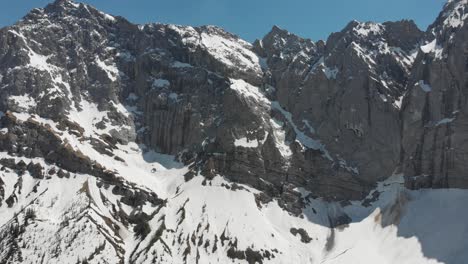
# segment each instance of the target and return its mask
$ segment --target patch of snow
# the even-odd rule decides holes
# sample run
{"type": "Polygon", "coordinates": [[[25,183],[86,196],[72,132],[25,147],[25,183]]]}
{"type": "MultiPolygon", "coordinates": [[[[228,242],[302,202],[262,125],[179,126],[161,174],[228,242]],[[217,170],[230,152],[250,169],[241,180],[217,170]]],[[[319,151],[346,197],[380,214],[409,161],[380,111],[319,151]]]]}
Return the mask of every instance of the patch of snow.
{"type": "Polygon", "coordinates": [[[415,86],[419,86],[423,91],[427,93],[432,91],[432,87],[428,84],[426,84],[424,80],[422,80],[418,81],[415,85],[415,86]]]}
{"type": "MultiPolygon", "coordinates": [[[[96,127],[99,122],[108,118],[108,111],[100,111],[95,103],[89,102],[83,99],[80,103],[81,110],[73,109],[70,111],[68,116],[70,120],[78,123],[85,130],[84,134],[87,136],[98,135],[105,133],[109,134],[112,129],[119,131],[123,129],[130,129],[130,126],[118,125],[113,125],[109,122],[106,122],[106,129],[99,129],[96,127]]],[[[118,111],[127,116],[131,115],[124,106],[119,103],[111,102],[114,107],[118,111]]]]}
{"type": "MultiPolygon", "coordinates": [[[[61,89],[56,86],[54,87],[52,87],[44,91],[41,91],[41,92],[38,97],[41,98],[46,96],[50,99],[60,98],[65,96],[65,94],[61,89]]],[[[61,83],[66,84],[60,79],[61,80],[57,80],[57,83],[61,83]]],[[[68,87],[68,82],[67,85],[66,87],[68,87]]]]}
{"type": "MultiPolygon", "coordinates": [[[[314,72],[318,69],[321,69],[322,71],[328,79],[336,79],[337,75],[339,72],[338,68],[336,66],[332,68],[326,66],[325,62],[325,58],[322,56],[311,68],[309,72],[309,73],[310,74],[314,72]]],[[[306,78],[307,80],[309,77],[309,75],[306,78]]]]}
{"type": "Polygon", "coordinates": [[[114,62],[110,63],[106,61],[102,61],[98,56],[95,57],[95,62],[97,66],[99,66],[102,70],[106,72],[108,77],[111,81],[116,81],[118,76],[119,76],[119,71],[114,62]]]}
{"type": "Polygon", "coordinates": [[[251,50],[253,46],[249,43],[240,39],[229,38],[213,33],[202,32],[201,35],[201,45],[215,58],[227,66],[248,71],[253,71],[259,73],[263,72],[260,62],[260,58],[251,50]]]}
{"type": "Polygon", "coordinates": [[[282,114],[293,128],[296,134],[296,140],[300,143],[307,148],[317,150],[321,150],[324,154],[324,156],[330,160],[333,160],[323,144],[320,141],[312,139],[299,129],[298,128],[293,121],[292,116],[292,114],[283,109],[277,101],[275,101],[271,103],[272,109],[275,109],[282,113],[282,114]]]}
{"type": "Polygon", "coordinates": [[[355,32],[364,37],[366,37],[370,34],[374,34],[377,35],[382,33],[385,28],[384,25],[376,23],[368,22],[366,23],[360,23],[352,30],[355,32]]]}
{"type": "Polygon", "coordinates": [[[72,1],[67,1],[67,5],[68,4],[74,7],[74,8],[78,8],[80,5],[79,4],[72,1]]]}
{"type": "Polygon", "coordinates": [[[243,80],[231,79],[231,84],[230,88],[234,90],[238,93],[242,95],[247,98],[251,98],[255,100],[256,102],[261,103],[264,105],[268,105],[271,103],[270,102],[265,96],[259,89],[259,88],[248,83],[243,80]]]}
{"type": "Polygon", "coordinates": [[[25,111],[27,111],[35,107],[36,106],[36,102],[31,96],[25,95],[19,95],[17,96],[9,96],[8,100],[12,100],[13,101],[20,107],[25,111]]]}
{"type": "Polygon", "coordinates": [[[395,100],[393,104],[396,108],[401,109],[402,104],[404,96],[405,95],[401,95],[397,100],[395,100]]]}
{"type": "Polygon", "coordinates": [[[168,28],[176,32],[181,38],[182,42],[184,45],[188,45],[190,50],[192,51],[194,50],[193,46],[197,46],[200,42],[200,38],[199,34],[194,28],[190,26],[186,26],[174,25],[170,24],[172,25],[168,25],[168,28]]]}
{"type": "Polygon", "coordinates": [[[245,137],[242,138],[238,139],[235,139],[234,145],[237,146],[248,148],[257,148],[259,145],[258,139],[250,140],[245,137]]]}
{"type": "Polygon", "coordinates": [[[456,119],[454,118],[444,118],[436,122],[435,126],[438,126],[450,123],[454,121],[456,119]]]}
{"type": "MultiPolygon", "coordinates": [[[[416,48],[409,52],[406,52],[402,49],[399,47],[388,47],[389,51],[395,58],[400,65],[404,68],[407,73],[410,73],[412,65],[413,65],[419,51],[419,47],[414,47],[416,48]]],[[[387,43],[384,44],[387,45],[387,43]]]]}
{"type": "Polygon", "coordinates": [[[378,93],[379,96],[383,102],[387,102],[388,100],[386,95],[381,93],[378,93]]]}
{"type": "Polygon", "coordinates": [[[178,100],[179,95],[177,93],[171,92],[170,94],[169,92],[168,98],[174,101],[178,101],[179,99],[178,100]]]}
{"type": "MultiPolygon", "coordinates": [[[[283,123],[275,119],[271,119],[270,122],[273,132],[273,136],[275,143],[275,145],[282,156],[283,157],[287,160],[291,158],[292,154],[292,152],[289,145],[291,143],[286,141],[286,133],[284,129],[283,128],[283,123]]],[[[285,165],[289,167],[289,163],[285,165]]]]}
{"type": "Polygon", "coordinates": [[[107,20],[111,22],[115,22],[116,21],[115,17],[112,16],[108,14],[104,13],[103,14],[106,20],[107,20]]]}
{"type": "Polygon", "coordinates": [[[124,115],[128,117],[129,116],[130,116],[129,112],[127,110],[124,105],[123,105],[119,102],[117,103],[113,101],[110,101],[111,105],[119,112],[124,115]]]}
{"type": "Polygon", "coordinates": [[[337,75],[339,72],[338,68],[336,68],[336,67],[332,69],[327,67],[326,66],[323,70],[325,74],[328,79],[336,79],[337,75]]]}
{"type": "Polygon", "coordinates": [[[30,61],[29,65],[32,67],[39,69],[39,70],[50,71],[49,63],[46,61],[48,60],[50,56],[47,56],[41,55],[31,50],[29,50],[29,55],[30,61]]]}
{"type": "Polygon", "coordinates": [[[367,63],[368,63],[370,67],[370,65],[377,65],[377,64],[370,54],[369,54],[357,43],[353,41],[351,44],[351,45],[358,55],[360,57],[367,63]]]}
{"type": "Polygon", "coordinates": [[[437,43],[437,39],[434,39],[433,41],[426,44],[420,47],[421,51],[427,54],[429,53],[433,53],[435,57],[435,58],[440,59],[443,57],[443,48],[437,43]]]}
{"type": "Polygon", "coordinates": [[[170,82],[168,80],[162,79],[155,79],[152,84],[153,87],[157,88],[161,88],[168,87],[170,86],[170,82]]]}

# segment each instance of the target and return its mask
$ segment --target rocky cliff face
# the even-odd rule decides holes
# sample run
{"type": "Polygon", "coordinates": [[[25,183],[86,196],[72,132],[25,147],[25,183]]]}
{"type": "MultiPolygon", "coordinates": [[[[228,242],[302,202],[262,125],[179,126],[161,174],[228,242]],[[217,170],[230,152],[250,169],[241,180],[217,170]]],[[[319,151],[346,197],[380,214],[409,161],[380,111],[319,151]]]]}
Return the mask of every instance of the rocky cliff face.
{"type": "Polygon", "coordinates": [[[318,178],[307,186],[315,192],[337,199],[358,198],[368,192],[375,182],[391,175],[399,161],[400,149],[400,133],[399,112],[400,104],[417,50],[418,43],[423,34],[410,20],[383,24],[351,22],[343,31],[332,34],[326,42],[312,43],[275,28],[260,42],[255,43],[264,54],[272,53],[267,60],[269,68],[266,74],[271,76],[268,84],[275,88],[275,97],[279,104],[291,112],[292,119],[300,131],[320,141],[318,149],[326,159],[315,163],[303,158],[295,167],[306,167],[306,174],[314,175],[318,178]],[[328,168],[316,168],[327,163],[328,158],[328,168]],[[296,43],[297,47],[288,43],[288,41],[296,43]]]}
{"type": "MultiPolygon", "coordinates": [[[[378,207],[383,211],[369,217],[383,228],[391,224],[398,225],[409,198],[416,194],[395,186],[403,182],[393,180],[398,175],[404,175],[404,184],[411,189],[427,188],[467,188],[464,118],[467,60],[466,0],[450,1],[428,32],[421,32],[412,21],[377,23],[352,21],[341,32],[333,33],[326,42],[304,39],[275,26],[264,38],[251,44],[215,26],[196,27],[160,24],[135,25],[122,18],[105,14],[88,5],[59,0],[42,9],[35,9],[14,25],[0,29],[0,152],[2,168],[0,183],[0,208],[6,212],[0,219],[1,262],[33,262],[40,255],[45,262],[108,261],[115,263],[139,263],[172,261],[180,263],[233,260],[251,263],[295,261],[299,263],[331,259],[344,252],[356,228],[337,235],[334,228],[353,221],[360,221],[378,207]],[[75,230],[98,234],[90,246],[84,246],[75,230]],[[32,246],[49,240],[58,237],[47,252],[20,242],[33,240],[32,246]],[[245,226],[247,220],[262,225],[261,235],[245,226]],[[40,235],[59,226],[59,232],[40,235]],[[54,217],[47,216],[50,210],[57,213],[54,217]]],[[[388,257],[405,253],[405,243],[388,257]]],[[[446,260],[450,252],[430,257],[446,260]]],[[[401,227],[413,221],[411,217],[401,227]]]]}
{"type": "Polygon", "coordinates": [[[89,138],[110,136],[124,144],[135,140],[163,153],[177,155],[185,163],[196,162],[192,173],[202,172],[207,178],[219,173],[235,181],[248,184],[265,192],[270,198],[282,196],[300,213],[299,194],[294,188],[301,187],[333,200],[362,198],[376,183],[390,175],[398,162],[400,140],[397,102],[402,95],[413,60],[413,54],[422,33],[409,21],[381,24],[352,22],[342,32],[332,35],[327,42],[314,43],[275,27],[261,40],[252,45],[221,29],[210,26],[197,28],[156,24],[136,26],[121,18],[106,15],[89,6],[59,0],[44,9],[35,9],[17,24],[2,30],[2,83],[4,90],[1,110],[33,114],[59,122],[73,121],[81,125],[85,115],[91,115],[92,122],[87,121],[94,134],[89,138]]]}
{"type": "Polygon", "coordinates": [[[467,74],[468,66],[468,50],[467,41],[468,33],[466,22],[467,1],[450,1],[435,22],[430,27],[418,54],[408,86],[408,93],[404,101],[404,107],[402,112],[403,122],[403,171],[407,178],[407,186],[413,188],[467,188],[468,180],[466,176],[466,120],[466,97],[468,86],[467,74]]]}
{"type": "MultiPolygon", "coordinates": [[[[26,112],[63,123],[70,120],[79,124],[84,114],[93,115],[91,125],[95,137],[110,136],[122,143],[135,140],[163,153],[176,155],[185,163],[195,162],[192,173],[202,172],[207,178],[219,173],[235,181],[248,184],[265,192],[270,197],[284,196],[290,206],[301,207],[295,187],[303,187],[327,199],[342,200],[362,198],[380,181],[390,176],[400,162],[401,130],[400,105],[407,88],[413,91],[414,73],[407,85],[423,34],[411,21],[389,22],[384,24],[351,22],[343,31],[332,34],[326,42],[314,43],[276,27],[262,39],[252,45],[221,29],[210,26],[197,28],[156,24],[136,26],[121,18],[104,14],[89,6],[66,1],[58,1],[43,9],[35,9],[16,25],[2,29],[2,64],[5,70],[2,76],[3,92],[1,102],[3,112],[26,112]]],[[[448,26],[440,17],[431,30],[441,32],[448,26]]],[[[422,174],[416,170],[408,175],[422,174]]],[[[447,8],[456,9],[453,2],[447,8]]],[[[455,15],[443,13],[449,19],[455,15]]]]}

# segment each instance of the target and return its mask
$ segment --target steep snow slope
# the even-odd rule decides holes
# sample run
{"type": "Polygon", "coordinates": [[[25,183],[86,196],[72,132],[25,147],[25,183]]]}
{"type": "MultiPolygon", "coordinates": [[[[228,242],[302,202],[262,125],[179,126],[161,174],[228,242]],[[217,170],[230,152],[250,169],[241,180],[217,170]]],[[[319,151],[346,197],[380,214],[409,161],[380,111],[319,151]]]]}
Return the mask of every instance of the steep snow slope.
{"type": "MultiPolygon", "coordinates": [[[[38,180],[27,170],[21,175],[21,169],[4,167],[0,177],[5,197],[14,197],[13,207],[3,202],[1,209],[2,258],[9,263],[37,263],[38,258],[45,263],[72,263],[86,260],[90,263],[222,263],[228,262],[241,263],[345,263],[353,262],[360,263],[459,263],[468,256],[464,250],[468,235],[462,212],[468,196],[468,191],[456,190],[431,190],[407,191],[401,176],[394,176],[383,183],[363,201],[354,201],[348,204],[327,202],[313,198],[310,193],[302,191],[306,204],[301,216],[293,216],[279,206],[275,200],[262,205],[257,199],[258,191],[247,186],[231,183],[219,176],[209,180],[199,175],[186,183],[184,176],[189,168],[172,161],[174,157],[157,154],[151,151],[144,152],[143,147],[118,145],[114,152],[126,162],[105,158],[77,140],[75,135],[65,132],[62,137],[75,142],[74,148],[80,149],[104,166],[112,169],[130,183],[137,183],[136,188],[154,190],[163,201],[159,203],[132,204],[117,191],[118,187],[93,176],[79,173],[65,173],[65,177],[57,173],[59,168],[39,158],[31,159],[11,156],[3,151],[1,159],[12,158],[17,165],[21,159],[26,164],[40,164],[47,177],[38,180]],[[340,225],[341,218],[349,218],[350,224],[340,225]],[[149,229],[141,236],[142,226],[149,229]],[[443,246],[437,241],[451,241],[443,246]],[[144,219],[148,226],[136,219],[144,219]]],[[[54,128],[54,122],[49,120],[49,125],[54,128]]]]}

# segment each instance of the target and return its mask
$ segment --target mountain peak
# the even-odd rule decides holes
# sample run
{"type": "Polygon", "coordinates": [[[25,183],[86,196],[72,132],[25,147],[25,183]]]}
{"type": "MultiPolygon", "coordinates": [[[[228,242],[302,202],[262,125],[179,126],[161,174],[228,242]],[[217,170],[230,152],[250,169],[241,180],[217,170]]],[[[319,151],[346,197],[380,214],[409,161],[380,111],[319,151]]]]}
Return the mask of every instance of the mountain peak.
{"type": "Polygon", "coordinates": [[[293,33],[292,33],[285,29],[281,28],[277,25],[273,25],[270,31],[264,36],[263,41],[273,38],[280,39],[285,43],[282,44],[286,44],[289,40],[293,41],[308,42],[313,43],[313,41],[309,39],[303,38],[293,33]]]}
{"type": "Polygon", "coordinates": [[[362,22],[355,20],[350,21],[341,32],[342,33],[349,33],[362,37],[367,37],[371,35],[381,35],[385,29],[384,25],[380,23],[370,22],[371,21],[366,22],[362,22]]]}
{"type": "Polygon", "coordinates": [[[308,54],[306,57],[310,57],[316,53],[317,47],[316,43],[309,39],[303,38],[290,32],[275,25],[274,25],[270,31],[260,40],[255,40],[254,45],[258,53],[262,56],[266,56],[265,52],[267,49],[269,54],[276,54],[276,56],[293,57],[302,51],[308,54]]]}
{"type": "Polygon", "coordinates": [[[403,20],[380,23],[374,22],[361,22],[354,20],[349,22],[342,31],[332,34],[327,41],[332,44],[338,40],[342,40],[346,38],[349,41],[353,41],[361,43],[366,43],[366,45],[371,45],[384,40],[388,45],[402,48],[407,51],[413,50],[422,37],[423,33],[412,20],[403,20]]]}
{"type": "Polygon", "coordinates": [[[81,5],[80,4],[75,2],[71,0],[55,0],[54,2],[49,4],[46,8],[77,8],[81,5]]]}
{"type": "Polygon", "coordinates": [[[269,31],[272,32],[279,34],[290,33],[287,30],[283,29],[276,25],[273,25],[271,30],[269,31]]]}
{"type": "Polygon", "coordinates": [[[273,25],[270,31],[266,34],[264,38],[276,36],[277,37],[288,39],[289,38],[296,40],[306,41],[310,41],[313,42],[309,39],[303,38],[293,33],[276,25],[273,25]]]}
{"type": "Polygon", "coordinates": [[[87,4],[81,3],[77,3],[73,1],[69,0],[57,0],[49,4],[43,8],[34,9],[25,16],[23,20],[29,21],[33,23],[38,19],[44,18],[65,19],[73,18],[78,19],[89,19],[102,21],[113,22],[116,20],[114,16],[105,13],[98,10],[92,6],[87,4]]]}
{"type": "Polygon", "coordinates": [[[238,36],[227,31],[223,28],[215,25],[205,25],[194,28],[200,33],[205,33],[211,35],[217,35],[222,36],[227,38],[236,39],[240,39],[239,36],[238,36]]]}

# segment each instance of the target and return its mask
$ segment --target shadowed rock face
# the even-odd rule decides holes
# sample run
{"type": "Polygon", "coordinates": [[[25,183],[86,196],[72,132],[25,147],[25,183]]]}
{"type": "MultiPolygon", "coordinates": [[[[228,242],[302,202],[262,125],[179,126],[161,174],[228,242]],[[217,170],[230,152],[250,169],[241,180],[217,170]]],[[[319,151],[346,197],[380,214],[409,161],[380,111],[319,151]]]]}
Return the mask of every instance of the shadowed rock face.
{"type": "Polygon", "coordinates": [[[468,60],[468,27],[466,23],[467,1],[450,1],[434,23],[430,27],[415,63],[411,78],[408,84],[408,93],[404,100],[403,117],[403,171],[407,178],[407,186],[413,188],[468,188],[467,165],[467,128],[468,60]]]}
{"type": "MultiPolygon", "coordinates": [[[[19,22],[0,31],[0,111],[32,114],[64,123],[83,122],[79,115],[89,114],[94,135],[82,136],[106,154],[95,138],[107,138],[123,144],[134,141],[163,153],[175,155],[192,168],[191,174],[200,173],[210,179],[218,173],[233,181],[248,184],[264,192],[267,198],[278,197],[282,206],[297,214],[303,206],[298,187],[312,192],[317,196],[333,200],[361,199],[380,180],[387,178],[402,161],[405,175],[431,175],[428,186],[465,186],[463,150],[463,119],[466,60],[466,26],[444,27],[444,12],[426,35],[411,21],[388,22],[383,24],[351,22],[341,32],[333,33],[326,42],[304,39],[277,27],[252,45],[236,36],[213,26],[194,27],[158,24],[134,25],[122,18],[109,16],[89,6],[68,1],[57,1],[43,9],[35,9],[19,22]],[[436,59],[437,53],[419,51],[420,41],[435,39],[445,52],[442,59],[436,59]],[[402,98],[406,95],[403,112],[400,111],[402,98]],[[430,85],[433,91],[424,92],[430,85]]],[[[446,10],[458,10],[455,6],[463,0],[448,5],[446,10]]],[[[417,188],[416,178],[408,178],[408,184],[417,188]]]]}

